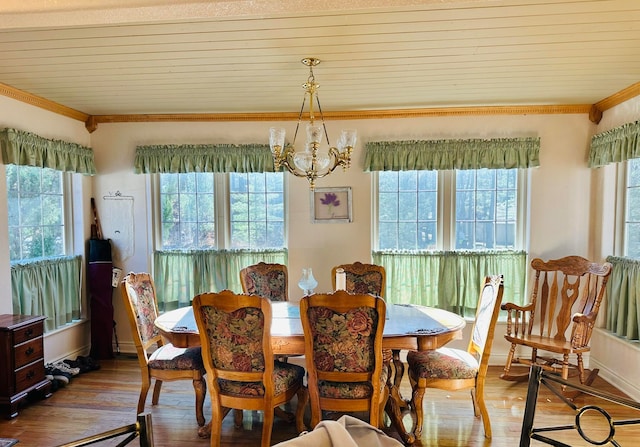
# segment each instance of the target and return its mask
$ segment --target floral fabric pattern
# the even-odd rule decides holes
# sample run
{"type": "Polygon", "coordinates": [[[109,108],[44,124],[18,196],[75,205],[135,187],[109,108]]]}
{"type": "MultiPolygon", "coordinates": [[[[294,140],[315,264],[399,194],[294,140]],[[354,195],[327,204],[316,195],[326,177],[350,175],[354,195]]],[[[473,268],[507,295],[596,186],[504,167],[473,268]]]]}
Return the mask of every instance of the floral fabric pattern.
{"type": "Polygon", "coordinates": [[[375,309],[366,307],[354,308],[343,315],[325,307],[313,307],[308,309],[308,315],[314,340],[314,360],[316,368],[321,371],[356,372],[372,371],[374,367],[374,337],[378,322],[378,317],[375,309]]]}
{"type": "Polygon", "coordinates": [[[204,367],[201,355],[201,347],[185,348],[180,348],[176,347],[171,344],[165,344],[151,354],[149,359],[148,366],[153,369],[170,370],[193,370],[195,369],[204,371],[204,367]]]}
{"type": "Polygon", "coordinates": [[[424,378],[451,379],[467,379],[476,377],[479,367],[477,359],[466,351],[448,348],[441,348],[437,350],[417,351],[409,351],[407,355],[407,361],[410,369],[416,372],[419,377],[424,378]]]}
{"type": "MultiPolygon", "coordinates": [[[[304,368],[292,364],[275,361],[273,377],[274,389],[274,396],[284,392],[295,384],[302,382],[305,372],[304,368]]],[[[262,382],[243,382],[218,379],[218,384],[221,392],[225,394],[240,395],[262,396],[266,393],[262,382]]]]}
{"type": "Polygon", "coordinates": [[[201,309],[201,316],[206,325],[207,338],[209,342],[213,365],[218,369],[249,372],[262,372],[265,368],[265,361],[262,349],[264,326],[264,315],[259,308],[242,308],[230,313],[224,312],[214,307],[204,305],[201,309]]]}
{"type": "MultiPolygon", "coordinates": [[[[374,370],[374,339],[379,317],[375,309],[368,307],[354,308],[343,314],[334,311],[325,307],[310,307],[308,311],[308,316],[314,341],[314,352],[313,357],[316,368],[320,371],[355,372],[365,372],[374,370]]],[[[373,390],[370,382],[344,382],[318,381],[318,391],[320,396],[347,399],[358,399],[370,397],[373,390]]],[[[385,364],[381,378],[380,388],[386,384],[388,372],[385,364]]]]}
{"type": "MultiPolygon", "coordinates": [[[[348,399],[354,399],[369,398],[373,392],[371,383],[367,382],[342,382],[318,381],[318,390],[321,397],[348,399]]],[[[380,391],[385,386],[388,379],[389,373],[388,366],[385,364],[382,369],[380,384],[380,391]]]]}
{"type": "Polygon", "coordinates": [[[382,276],[380,272],[366,272],[362,274],[357,274],[353,272],[345,271],[346,283],[346,290],[351,293],[362,294],[371,294],[377,296],[381,296],[382,290],[382,276]]]}
{"type": "Polygon", "coordinates": [[[287,277],[283,270],[271,270],[265,273],[262,273],[254,271],[248,271],[245,276],[246,288],[245,293],[252,295],[253,294],[270,299],[272,301],[287,301],[288,299],[285,292],[286,290],[287,277]]]}
{"type": "Polygon", "coordinates": [[[137,324],[143,343],[159,334],[154,324],[157,317],[155,299],[155,295],[153,285],[150,280],[142,280],[135,283],[127,283],[128,295],[136,315],[137,324]]]}

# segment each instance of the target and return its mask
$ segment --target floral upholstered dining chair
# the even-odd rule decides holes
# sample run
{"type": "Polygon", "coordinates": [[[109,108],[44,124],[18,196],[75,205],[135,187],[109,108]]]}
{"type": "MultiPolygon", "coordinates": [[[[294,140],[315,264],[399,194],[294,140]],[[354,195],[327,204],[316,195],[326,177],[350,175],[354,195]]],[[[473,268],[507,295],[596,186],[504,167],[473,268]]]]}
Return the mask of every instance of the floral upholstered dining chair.
{"type": "Polygon", "coordinates": [[[311,405],[311,428],[315,427],[322,418],[322,411],[347,412],[369,411],[369,424],[379,427],[388,395],[387,381],[388,369],[383,359],[382,342],[386,310],[384,300],[369,294],[351,294],[345,291],[337,291],[330,294],[316,294],[303,297],[300,303],[300,314],[304,331],[309,393],[311,405]]]}
{"type": "Polygon", "coordinates": [[[265,447],[270,445],[275,408],[288,402],[296,395],[298,399],[295,421],[299,432],[304,431],[303,414],[309,396],[303,383],[304,369],[299,366],[274,360],[270,335],[272,318],[271,303],[269,299],[255,295],[236,294],[228,289],[219,293],[205,293],[197,295],[193,301],[194,316],[199,330],[207,383],[211,397],[212,419],[210,430],[211,446],[219,446],[223,418],[233,408],[237,426],[241,409],[260,410],[264,413],[261,445],[265,447]]]}
{"type": "Polygon", "coordinates": [[[356,262],[349,264],[344,264],[333,267],[332,272],[332,281],[333,289],[336,290],[336,274],[339,269],[343,269],[345,274],[346,284],[345,290],[352,293],[363,294],[372,294],[384,298],[385,294],[386,280],[385,268],[379,265],[356,262]]]}
{"type": "Polygon", "coordinates": [[[196,399],[196,417],[198,425],[202,426],[205,422],[203,411],[203,406],[206,393],[206,383],[204,379],[205,370],[202,359],[200,347],[186,348],[177,348],[170,343],[166,343],[158,332],[154,324],[158,312],[154,282],[148,273],[129,273],[121,282],[122,297],[124,302],[130,325],[141,371],[142,383],[137,408],[137,414],[144,412],[145,402],[153,378],[155,382],[152,398],[152,405],[157,405],[163,381],[184,380],[191,380],[195,391],[196,399]]]}
{"type": "Polygon", "coordinates": [[[253,294],[267,298],[273,301],[288,301],[288,274],[286,265],[274,263],[266,263],[262,262],[243,268],[240,272],[240,280],[244,294],[253,294]]]}

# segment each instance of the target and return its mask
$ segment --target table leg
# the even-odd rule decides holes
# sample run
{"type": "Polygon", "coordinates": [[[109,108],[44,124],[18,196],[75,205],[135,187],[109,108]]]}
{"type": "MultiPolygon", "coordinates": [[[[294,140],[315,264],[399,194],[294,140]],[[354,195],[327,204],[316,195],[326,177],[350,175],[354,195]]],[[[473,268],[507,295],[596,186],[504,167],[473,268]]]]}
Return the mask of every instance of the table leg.
{"type": "Polygon", "coordinates": [[[390,369],[390,373],[387,382],[387,386],[389,390],[389,397],[385,406],[385,410],[390,419],[392,427],[397,431],[405,444],[412,444],[416,441],[413,433],[408,432],[404,425],[402,418],[402,410],[408,408],[407,403],[402,398],[400,392],[400,386],[404,372],[404,366],[400,360],[399,356],[400,350],[392,350],[391,361],[387,363],[390,369]]]}

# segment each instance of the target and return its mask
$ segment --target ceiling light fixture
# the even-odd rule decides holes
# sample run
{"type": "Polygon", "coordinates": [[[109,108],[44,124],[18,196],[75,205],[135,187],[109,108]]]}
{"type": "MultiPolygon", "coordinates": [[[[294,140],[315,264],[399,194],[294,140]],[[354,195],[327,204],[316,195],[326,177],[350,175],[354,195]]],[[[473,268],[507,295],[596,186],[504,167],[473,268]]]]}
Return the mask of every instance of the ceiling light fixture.
{"type": "Polygon", "coordinates": [[[316,179],[324,177],[334,171],[336,167],[342,166],[345,171],[350,167],[352,151],[356,141],[357,134],[355,130],[342,130],[335,147],[331,147],[317,92],[319,85],[315,82],[313,67],[319,64],[321,60],[314,58],[305,58],[300,62],[309,67],[309,76],[307,80],[302,86],[306,92],[303,100],[292,144],[285,145],[285,128],[270,128],[270,145],[274,161],[274,166],[277,172],[283,165],[291,173],[298,177],[306,177],[309,182],[311,191],[315,188],[316,179]],[[296,152],[295,147],[296,138],[302,119],[307,94],[309,98],[309,121],[306,127],[307,139],[304,150],[296,152]],[[326,153],[317,153],[324,133],[328,147],[326,153]],[[322,125],[315,124],[314,107],[314,96],[320,116],[322,125]]]}

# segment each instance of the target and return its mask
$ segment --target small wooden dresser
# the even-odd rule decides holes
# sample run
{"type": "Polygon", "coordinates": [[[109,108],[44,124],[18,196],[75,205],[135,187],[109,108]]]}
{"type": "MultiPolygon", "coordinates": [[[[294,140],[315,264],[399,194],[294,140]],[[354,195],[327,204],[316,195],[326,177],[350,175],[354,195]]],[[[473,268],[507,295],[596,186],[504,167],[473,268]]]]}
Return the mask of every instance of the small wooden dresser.
{"type": "Polygon", "coordinates": [[[19,403],[27,397],[29,393],[36,391],[42,393],[46,398],[51,395],[51,382],[45,376],[43,338],[45,316],[37,316],[2,314],[0,318],[0,364],[4,365],[0,369],[0,406],[9,409],[6,415],[9,419],[17,416],[19,403]]]}

